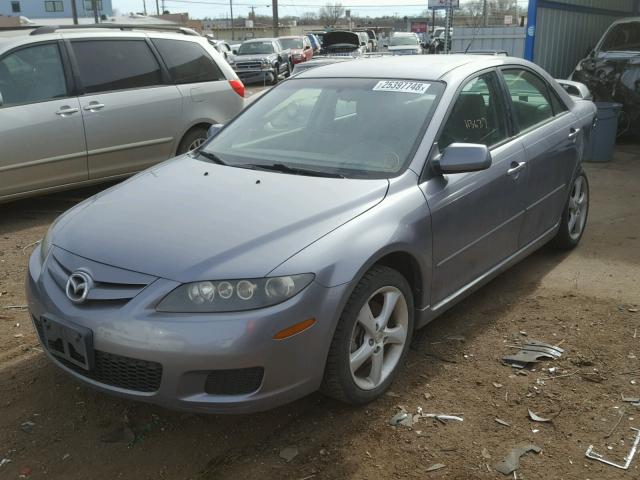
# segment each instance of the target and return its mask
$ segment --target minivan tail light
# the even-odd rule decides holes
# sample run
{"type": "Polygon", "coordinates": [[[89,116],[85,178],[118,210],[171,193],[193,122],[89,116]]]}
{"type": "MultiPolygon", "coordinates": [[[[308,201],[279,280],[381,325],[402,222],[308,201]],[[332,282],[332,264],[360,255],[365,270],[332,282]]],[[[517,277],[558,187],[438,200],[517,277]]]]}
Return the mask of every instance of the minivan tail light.
{"type": "Polygon", "coordinates": [[[233,90],[240,96],[244,98],[245,94],[245,87],[241,80],[230,80],[229,83],[233,90]]]}

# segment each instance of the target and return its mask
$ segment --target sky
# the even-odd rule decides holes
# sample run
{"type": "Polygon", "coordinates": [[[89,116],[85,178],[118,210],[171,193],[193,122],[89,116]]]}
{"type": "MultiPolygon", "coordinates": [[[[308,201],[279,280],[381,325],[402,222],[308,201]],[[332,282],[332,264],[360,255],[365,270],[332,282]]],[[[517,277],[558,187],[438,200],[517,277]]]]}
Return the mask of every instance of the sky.
{"type": "MultiPolygon", "coordinates": [[[[343,7],[351,10],[353,15],[364,16],[368,15],[372,16],[389,15],[407,16],[418,15],[426,9],[427,0],[342,0],[343,7]]],[[[211,17],[216,18],[225,17],[229,12],[229,0],[165,0],[166,9],[172,12],[188,12],[191,18],[211,17]]],[[[279,0],[279,16],[285,16],[290,15],[299,16],[308,11],[318,12],[321,6],[326,4],[328,0],[279,0]]],[[[250,11],[249,6],[256,6],[255,14],[271,15],[271,0],[233,0],[234,10],[234,16],[247,16],[250,11]]],[[[113,5],[122,15],[134,11],[139,12],[143,10],[143,0],[112,0],[113,5]]],[[[155,0],[146,0],[147,11],[151,14],[155,14],[156,4],[155,0]]]]}

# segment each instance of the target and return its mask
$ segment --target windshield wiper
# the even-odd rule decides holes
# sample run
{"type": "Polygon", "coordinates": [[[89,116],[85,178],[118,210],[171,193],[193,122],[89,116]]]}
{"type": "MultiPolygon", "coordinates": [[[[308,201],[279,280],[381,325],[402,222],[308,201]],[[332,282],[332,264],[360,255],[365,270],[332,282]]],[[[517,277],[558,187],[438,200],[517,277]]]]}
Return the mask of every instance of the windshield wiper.
{"type": "Polygon", "coordinates": [[[197,152],[197,155],[203,156],[205,158],[217,164],[225,166],[229,165],[213,153],[202,150],[201,150],[197,152]]]}
{"type": "Polygon", "coordinates": [[[346,178],[345,176],[338,173],[325,172],[302,168],[289,166],[282,163],[276,163],[272,164],[240,164],[235,166],[242,168],[256,169],[261,170],[272,171],[297,175],[301,175],[318,177],[339,178],[346,178]]]}

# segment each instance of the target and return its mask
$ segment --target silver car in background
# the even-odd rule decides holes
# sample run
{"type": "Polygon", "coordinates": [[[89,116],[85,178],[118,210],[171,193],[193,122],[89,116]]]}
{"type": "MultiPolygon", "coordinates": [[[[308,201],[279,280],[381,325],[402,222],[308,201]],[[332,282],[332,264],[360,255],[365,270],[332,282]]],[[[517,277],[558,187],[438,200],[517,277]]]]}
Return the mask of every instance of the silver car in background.
{"type": "Polygon", "coordinates": [[[305,71],[270,90],[198,149],[142,173],[77,205],[58,219],[29,259],[26,297],[36,330],[49,358],[70,375],[105,392],[175,408],[211,412],[250,412],[274,407],[318,390],[350,404],[363,404],[380,396],[397,375],[416,328],[423,326],[489,280],[549,241],[566,250],[578,245],[587,221],[589,190],[581,162],[596,110],[592,102],[571,98],[548,74],[534,64],[516,58],[462,55],[375,58],[333,64],[305,71]]]}
{"type": "Polygon", "coordinates": [[[191,34],[133,30],[129,25],[125,32],[106,27],[65,29],[45,27],[29,31],[4,32],[0,39],[0,202],[32,195],[125,177],[203,144],[210,125],[229,120],[244,108],[244,87],[232,69],[217,51],[202,37],[191,34]]]}

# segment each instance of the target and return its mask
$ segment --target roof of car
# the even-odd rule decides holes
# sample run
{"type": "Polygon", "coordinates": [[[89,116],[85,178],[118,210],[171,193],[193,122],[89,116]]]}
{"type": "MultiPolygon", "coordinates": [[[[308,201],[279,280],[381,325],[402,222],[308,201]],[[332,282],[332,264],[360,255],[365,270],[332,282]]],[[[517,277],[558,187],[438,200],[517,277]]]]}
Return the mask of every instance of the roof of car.
{"type": "Polygon", "coordinates": [[[296,78],[320,78],[343,77],[366,78],[387,78],[437,80],[453,69],[473,63],[477,65],[478,70],[506,63],[523,63],[523,60],[511,57],[478,55],[417,55],[413,56],[395,56],[370,58],[366,62],[358,61],[352,61],[336,63],[312,69],[300,74],[296,78]]]}
{"type": "Polygon", "coordinates": [[[160,37],[191,41],[197,41],[206,40],[204,36],[187,35],[173,31],[157,30],[146,28],[137,29],[133,26],[123,31],[118,29],[104,28],[61,29],[50,33],[45,33],[34,35],[30,35],[35,29],[5,30],[0,32],[0,48],[19,46],[32,43],[65,38],[83,38],[88,36],[97,38],[140,37],[148,37],[155,38],[160,37]]]}
{"type": "Polygon", "coordinates": [[[301,39],[307,36],[305,35],[292,35],[288,36],[284,36],[278,37],[280,39],[301,39]]]}

